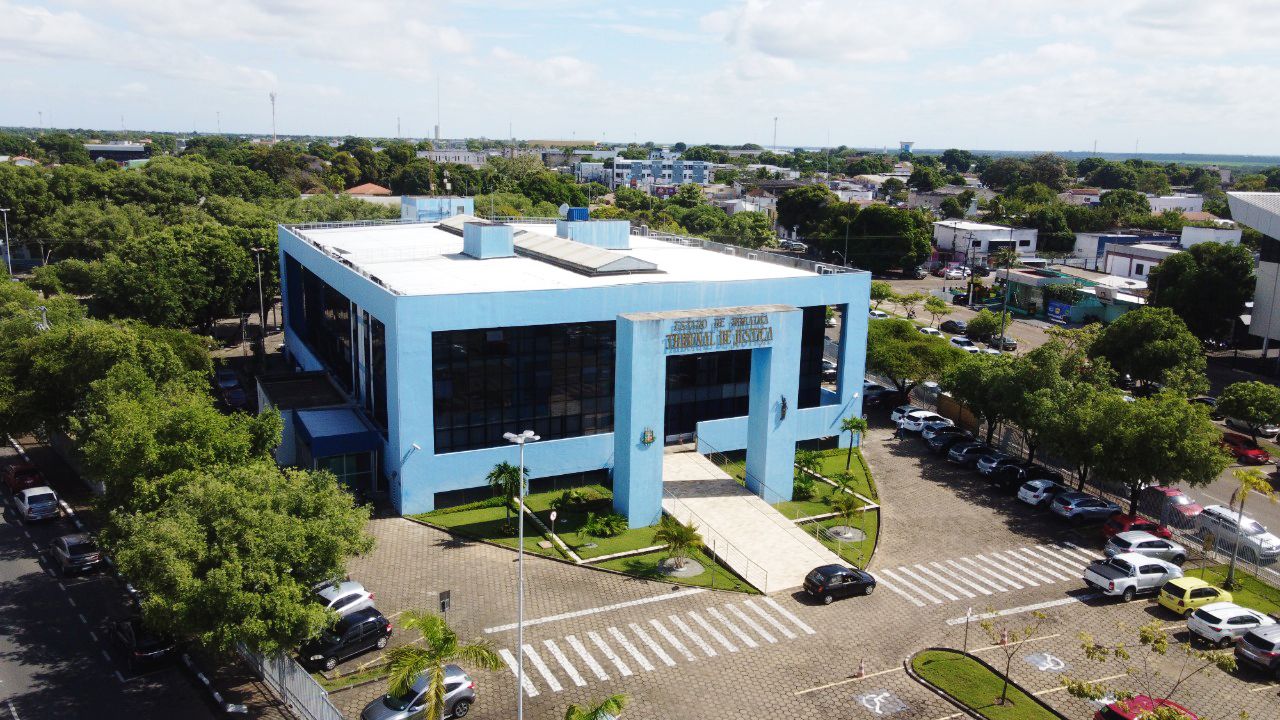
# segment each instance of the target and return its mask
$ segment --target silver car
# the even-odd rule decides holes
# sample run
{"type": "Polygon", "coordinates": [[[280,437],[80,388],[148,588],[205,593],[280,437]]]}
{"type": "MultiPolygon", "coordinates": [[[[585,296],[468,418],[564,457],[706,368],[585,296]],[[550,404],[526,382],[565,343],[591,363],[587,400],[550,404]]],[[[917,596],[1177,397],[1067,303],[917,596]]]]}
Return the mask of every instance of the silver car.
{"type": "Polygon", "coordinates": [[[340,583],[326,585],[319,589],[316,594],[324,606],[342,616],[367,608],[373,607],[373,593],[367,591],[361,583],[353,581],[345,581],[340,583]]]}
{"type": "MultiPolygon", "coordinates": [[[[397,696],[389,693],[370,702],[361,713],[361,720],[408,720],[425,716],[426,707],[429,700],[427,695],[428,675],[424,673],[415,680],[407,694],[397,696]]],[[[445,667],[444,718],[463,718],[477,699],[476,682],[458,666],[451,664],[445,667]]]]}
{"type": "Polygon", "coordinates": [[[1170,540],[1163,539],[1145,531],[1127,531],[1116,534],[1109,539],[1104,548],[1104,554],[1108,557],[1126,553],[1134,553],[1169,561],[1177,565],[1181,565],[1185,562],[1187,555],[1186,548],[1170,540]]]}

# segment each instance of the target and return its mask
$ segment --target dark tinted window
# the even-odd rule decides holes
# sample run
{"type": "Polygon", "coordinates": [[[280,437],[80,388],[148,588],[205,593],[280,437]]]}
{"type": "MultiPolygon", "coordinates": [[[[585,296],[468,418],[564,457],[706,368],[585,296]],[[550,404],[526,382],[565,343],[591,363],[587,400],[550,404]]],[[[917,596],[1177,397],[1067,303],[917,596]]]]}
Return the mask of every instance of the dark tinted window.
{"type": "Polygon", "coordinates": [[[1179,598],[1183,597],[1183,589],[1174,583],[1172,582],[1168,582],[1162,587],[1161,591],[1175,598],[1179,598]]]}
{"type": "Polygon", "coordinates": [[[1264,651],[1273,651],[1279,643],[1270,641],[1264,638],[1255,631],[1250,631],[1244,635],[1244,640],[1254,647],[1264,651]]]}
{"type": "Polygon", "coordinates": [[[1195,612],[1195,617],[1210,624],[1216,624],[1221,622],[1221,618],[1218,616],[1202,608],[1195,612]]]}

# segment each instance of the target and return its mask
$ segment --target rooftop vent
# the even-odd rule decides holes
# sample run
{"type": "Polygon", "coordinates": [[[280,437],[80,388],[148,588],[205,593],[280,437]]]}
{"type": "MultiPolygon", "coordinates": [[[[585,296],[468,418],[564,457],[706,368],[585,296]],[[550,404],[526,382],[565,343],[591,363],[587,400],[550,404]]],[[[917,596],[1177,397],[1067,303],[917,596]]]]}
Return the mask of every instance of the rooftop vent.
{"type": "Polygon", "coordinates": [[[509,225],[468,222],[463,224],[464,254],[480,260],[514,256],[513,243],[513,228],[509,225]]]}
{"type": "Polygon", "coordinates": [[[625,220],[588,220],[574,221],[571,208],[569,218],[556,221],[556,233],[559,237],[606,249],[617,250],[630,250],[630,222],[625,220]]]}
{"type": "Polygon", "coordinates": [[[522,233],[514,239],[515,253],[591,277],[614,275],[659,272],[657,265],[637,258],[568,239],[533,233],[522,233]]]}

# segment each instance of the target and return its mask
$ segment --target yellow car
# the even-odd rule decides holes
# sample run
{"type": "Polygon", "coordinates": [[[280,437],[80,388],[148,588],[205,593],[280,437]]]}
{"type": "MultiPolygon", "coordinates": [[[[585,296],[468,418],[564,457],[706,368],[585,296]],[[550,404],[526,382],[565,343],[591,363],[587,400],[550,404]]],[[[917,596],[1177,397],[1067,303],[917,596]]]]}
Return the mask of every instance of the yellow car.
{"type": "Polygon", "coordinates": [[[1232,593],[1213,586],[1203,580],[1192,577],[1182,577],[1165,582],[1157,598],[1160,605],[1182,616],[1189,616],[1198,608],[1206,604],[1232,600],[1232,593]]]}

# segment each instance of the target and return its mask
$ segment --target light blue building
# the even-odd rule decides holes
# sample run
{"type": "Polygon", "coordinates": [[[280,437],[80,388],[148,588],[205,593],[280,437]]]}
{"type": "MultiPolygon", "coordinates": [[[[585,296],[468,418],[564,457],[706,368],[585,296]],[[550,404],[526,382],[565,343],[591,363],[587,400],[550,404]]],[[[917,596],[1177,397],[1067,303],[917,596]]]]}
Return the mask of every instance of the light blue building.
{"type": "Polygon", "coordinates": [[[351,403],[349,420],[328,411],[292,435],[299,441],[364,452],[353,460],[300,449],[295,455],[325,468],[374,462],[374,491],[385,492],[402,513],[416,513],[491,496],[484,477],[499,461],[516,462],[516,450],[502,434],[531,429],[543,438],[525,449],[534,489],[598,481],[613,486],[616,508],[636,527],[655,523],[660,514],[664,445],[695,441],[700,452],[744,450],[753,489],[771,502],[791,497],[792,465],[796,441],[840,436],[840,419],[860,415],[870,275],[700,240],[675,241],[632,234],[626,221],[559,220],[506,225],[455,213],[443,221],[416,222],[420,212],[457,208],[458,198],[436,206],[406,197],[405,222],[335,227],[279,227],[286,348],[298,369],[327,371],[351,403]],[[836,382],[823,385],[826,306],[842,314],[836,382]]]}

